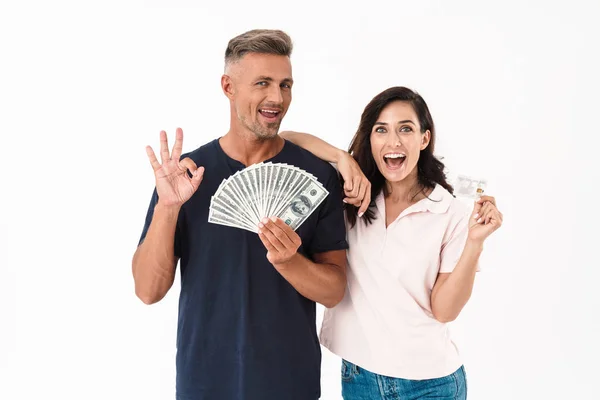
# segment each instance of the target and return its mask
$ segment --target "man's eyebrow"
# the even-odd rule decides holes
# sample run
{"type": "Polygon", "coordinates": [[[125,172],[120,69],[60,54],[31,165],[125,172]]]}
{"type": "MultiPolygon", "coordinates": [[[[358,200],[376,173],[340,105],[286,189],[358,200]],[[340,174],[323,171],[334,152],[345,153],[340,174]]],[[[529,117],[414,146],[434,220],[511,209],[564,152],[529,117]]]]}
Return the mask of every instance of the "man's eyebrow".
{"type": "MultiPolygon", "coordinates": [[[[256,78],[256,81],[265,81],[272,82],[275,80],[271,77],[267,76],[258,76],[260,77],[256,78]]],[[[283,79],[282,82],[292,83],[294,82],[292,78],[291,77],[287,77],[283,79]]]]}

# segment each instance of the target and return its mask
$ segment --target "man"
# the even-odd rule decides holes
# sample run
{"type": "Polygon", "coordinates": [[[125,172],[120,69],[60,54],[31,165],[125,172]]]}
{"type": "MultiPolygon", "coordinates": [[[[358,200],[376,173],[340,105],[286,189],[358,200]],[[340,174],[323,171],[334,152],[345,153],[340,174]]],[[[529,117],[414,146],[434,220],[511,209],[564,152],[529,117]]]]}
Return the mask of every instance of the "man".
{"type": "Polygon", "coordinates": [[[225,72],[221,79],[222,89],[230,101],[230,127],[227,134],[181,156],[183,135],[177,128],[175,144],[170,155],[165,131],[160,132],[160,163],[149,146],[147,152],[155,174],[156,184],[139,244],[132,263],[136,294],[147,305],[162,299],[172,285],[178,260],[181,268],[181,287],[177,339],[177,400],[213,400],[246,399],[269,400],[316,399],[320,398],[320,371],[321,353],[316,331],[316,302],[332,308],[343,298],[346,281],[345,230],[342,206],[342,190],[333,167],[278,135],[280,124],[290,105],[293,80],[290,58],[293,45],[288,35],[278,30],[253,30],[231,39],[225,53],[225,72]],[[222,181],[241,169],[260,162],[287,163],[312,173],[330,193],[295,232],[280,219],[265,219],[258,225],[259,233],[208,222],[210,200],[222,181]]]}

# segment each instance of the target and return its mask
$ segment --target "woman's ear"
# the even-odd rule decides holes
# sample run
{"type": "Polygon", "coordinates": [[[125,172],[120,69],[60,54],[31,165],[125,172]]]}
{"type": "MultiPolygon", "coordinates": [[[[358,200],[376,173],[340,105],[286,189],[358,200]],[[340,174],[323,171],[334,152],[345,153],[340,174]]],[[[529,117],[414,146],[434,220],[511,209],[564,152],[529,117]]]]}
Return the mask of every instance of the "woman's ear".
{"type": "Polygon", "coordinates": [[[420,150],[424,150],[428,145],[430,141],[431,137],[431,134],[429,130],[426,131],[426,132],[422,134],[422,140],[420,148],[420,150]]]}

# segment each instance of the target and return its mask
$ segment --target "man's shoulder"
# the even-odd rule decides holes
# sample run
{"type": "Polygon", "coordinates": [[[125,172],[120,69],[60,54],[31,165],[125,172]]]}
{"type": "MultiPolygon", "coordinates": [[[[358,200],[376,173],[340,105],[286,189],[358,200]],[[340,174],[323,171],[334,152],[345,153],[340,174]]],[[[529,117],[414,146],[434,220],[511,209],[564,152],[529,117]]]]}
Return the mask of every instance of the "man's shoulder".
{"type": "Polygon", "coordinates": [[[291,142],[286,140],[286,145],[289,151],[285,154],[290,158],[290,162],[299,167],[316,176],[322,183],[324,185],[328,182],[338,182],[338,174],[336,169],[329,163],[319,158],[309,151],[291,142]]]}
{"type": "Polygon", "coordinates": [[[181,155],[180,159],[189,158],[195,162],[198,165],[199,162],[205,163],[210,160],[216,158],[217,154],[217,149],[216,144],[219,139],[213,139],[201,145],[195,149],[185,153],[181,155]]]}

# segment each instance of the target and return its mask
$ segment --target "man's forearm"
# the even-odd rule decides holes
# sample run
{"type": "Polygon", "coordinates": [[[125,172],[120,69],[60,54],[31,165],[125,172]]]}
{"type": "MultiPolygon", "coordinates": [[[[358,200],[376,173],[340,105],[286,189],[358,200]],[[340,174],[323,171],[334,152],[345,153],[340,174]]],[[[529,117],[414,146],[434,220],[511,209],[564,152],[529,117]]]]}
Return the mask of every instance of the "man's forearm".
{"type": "Polygon", "coordinates": [[[152,304],[162,299],[173,284],[175,274],[176,258],[174,254],[174,239],[180,207],[165,207],[158,203],[154,210],[153,218],[143,242],[135,252],[132,262],[132,271],[135,283],[135,293],[145,304],[152,304]]]}
{"type": "Polygon", "coordinates": [[[337,265],[324,263],[316,263],[297,253],[291,260],[284,264],[275,265],[275,267],[284,278],[302,295],[329,308],[334,306],[341,301],[344,295],[346,282],[345,268],[337,265]]]}

